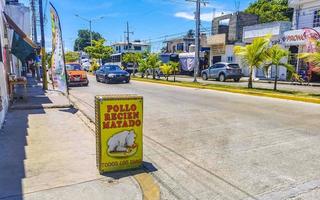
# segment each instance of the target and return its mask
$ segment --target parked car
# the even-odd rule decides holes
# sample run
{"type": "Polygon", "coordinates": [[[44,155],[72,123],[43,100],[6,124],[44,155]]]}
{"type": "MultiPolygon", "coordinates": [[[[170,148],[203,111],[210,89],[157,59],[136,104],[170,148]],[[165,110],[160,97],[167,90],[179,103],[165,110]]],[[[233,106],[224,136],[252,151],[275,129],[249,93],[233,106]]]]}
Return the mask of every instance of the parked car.
{"type": "Polygon", "coordinates": [[[126,71],[122,70],[118,65],[102,65],[95,73],[97,82],[111,83],[114,82],[124,82],[129,83],[130,81],[130,74],[126,71]]]}
{"type": "Polygon", "coordinates": [[[218,62],[220,63],[217,63],[207,69],[203,70],[201,73],[203,80],[214,79],[218,80],[222,82],[223,82],[227,79],[232,79],[236,82],[239,82],[243,75],[242,76],[242,71],[239,65],[230,63],[218,62]]]}
{"type": "Polygon", "coordinates": [[[78,63],[68,63],[67,62],[66,67],[68,78],[68,82],[69,86],[88,86],[89,82],[86,71],[82,69],[81,65],[78,63]]]}

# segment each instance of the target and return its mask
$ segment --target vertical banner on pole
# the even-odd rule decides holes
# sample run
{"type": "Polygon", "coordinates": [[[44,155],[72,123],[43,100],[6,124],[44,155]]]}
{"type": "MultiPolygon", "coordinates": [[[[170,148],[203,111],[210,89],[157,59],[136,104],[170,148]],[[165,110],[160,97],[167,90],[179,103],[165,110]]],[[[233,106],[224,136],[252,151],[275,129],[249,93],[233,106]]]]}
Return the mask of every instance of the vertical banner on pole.
{"type": "Polygon", "coordinates": [[[53,81],[53,83],[56,89],[64,93],[68,93],[67,82],[67,77],[65,65],[64,54],[64,50],[62,36],[61,27],[59,17],[57,12],[53,5],[50,2],[50,10],[52,29],[52,64],[51,69],[53,81]]]}
{"type": "Polygon", "coordinates": [[[110,95],[106,96],[95,96],[96,114],[96,135],[97,165],[100,173],[107,172],[137,168],[142,165],[143,149],[143,106],[143,99],[141,96],[131,95],[110,95]]]}

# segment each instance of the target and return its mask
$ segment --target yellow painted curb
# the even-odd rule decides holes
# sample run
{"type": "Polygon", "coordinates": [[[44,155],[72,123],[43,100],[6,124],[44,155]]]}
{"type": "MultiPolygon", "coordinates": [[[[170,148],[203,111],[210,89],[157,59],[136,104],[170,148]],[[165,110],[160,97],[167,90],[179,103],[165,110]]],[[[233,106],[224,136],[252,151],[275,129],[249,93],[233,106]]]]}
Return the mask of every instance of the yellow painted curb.
{"type": "Polygon", "coordinates": [[[160,198],[160,188],[157,183],[156,183],[151,175],[147,173],[140,173],[142,174],[138,174],[134,175],[134,177],[140,186],[143,194],[143,199],[146,200],[159,200],[160,198]]]}
{"type": "Polygon", "coordinates": [[[182,87],[190,88],[205,89],[219,91],[234,93],[242,94],[247,95],[265,97],[276,98],[280,99],[297,101],[311,103],[320,104],[320,99],[318,98],[307,97],[299,96],[292,96],[283,94],[279,94],[275,93],[274,94],[270,93],[264,93],[262,90],[261,92],[257,91],[243,90],[236,88],[225,88],[213,85],[210,86],[210,84],[206,85],[192,85],[191,81],[190,84],[186,83],[176,82],[175,83],[169,82],[165,82],[161,80],[155,80],[136,78],[131,79],[133,80],[143,82],[166,85],[182,87]]]}

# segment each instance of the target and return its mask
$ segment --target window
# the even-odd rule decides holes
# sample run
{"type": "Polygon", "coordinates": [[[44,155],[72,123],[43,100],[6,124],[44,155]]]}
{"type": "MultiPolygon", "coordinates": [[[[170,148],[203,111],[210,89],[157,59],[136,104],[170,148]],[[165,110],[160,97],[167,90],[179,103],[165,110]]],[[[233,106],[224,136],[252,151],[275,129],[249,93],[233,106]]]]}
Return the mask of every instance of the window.
{"type": "Polygon", "coordinates": [[[142,49],[142,47],[140,46],[134,46],[134,50],[139,51],[143,50],[142,49]]]}
{"type": "Polygon", "coordinates": [[[227,62],[231,63],[229,62],[233,62],[233,56],[228,56],[227,61],[227,62]]]}
{"type": "Polygon", "coordinates": [[[178,45],[177,43],[177,51],[184,51],[184,44],[183,43],[179,43],[178,45]]]}
{"type": "Polygon", "coordinates": [[[320,27],[320,10],[316,10],[315,12],[314,10],[314,16],[313,27],[320,27]]]}

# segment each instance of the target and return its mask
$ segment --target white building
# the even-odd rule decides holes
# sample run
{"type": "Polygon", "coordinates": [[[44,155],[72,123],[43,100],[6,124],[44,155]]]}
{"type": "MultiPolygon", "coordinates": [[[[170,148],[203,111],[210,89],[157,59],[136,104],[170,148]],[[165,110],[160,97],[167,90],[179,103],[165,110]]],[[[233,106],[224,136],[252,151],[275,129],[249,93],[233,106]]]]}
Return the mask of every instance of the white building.
{"type": "Polygon", "coordinates": [[[289,7],[294,8],[294,10],[293,25],[294,29],[300,29],[308,27],[309,28],[320,27],[320,1],[318,0],[289,0],[289,7]]]}
{"type": "Polygon", "coordinates": [[[311,52],[315,51],[315,49],[312,41],[316,40],[320,41],[320,0],[289,0],[289,6],[294,8],[293,27],[294,30],[288,31],[284,33],[283,41],[283,45],[287,47],[291,53],[289,62],[296,67],[297,72],[302,75],[312,75],[312,81],[320,81],[320,76],[313,72],[313,67],[304,62],[296,56],[300,53],[307,52],[311,52]]]}
{"type": "Polygon", "coordinates": [[[141,40],[136,40],[134,41],[129,43],[129,44],[126,42],[121,42],[113,43],[112,46],[116,54],[117,53],[121,53],[128,52],[137,53],[150,52],[150,48],[151,48],[150,44],[145,43],[140,41],[141,40]]]}

